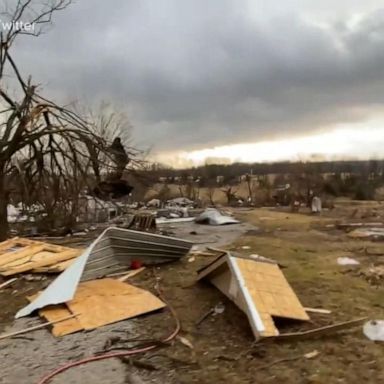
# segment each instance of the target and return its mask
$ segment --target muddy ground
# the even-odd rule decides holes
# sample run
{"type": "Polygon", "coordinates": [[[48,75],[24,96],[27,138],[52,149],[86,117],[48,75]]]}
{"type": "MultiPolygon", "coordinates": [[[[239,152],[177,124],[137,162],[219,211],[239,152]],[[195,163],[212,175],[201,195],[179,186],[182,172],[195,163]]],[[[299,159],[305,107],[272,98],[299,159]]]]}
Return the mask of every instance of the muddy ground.
{"type": "MultiPolygon", "coordinates": [[[[213,259],[206,256],[196,256],[192,262],[187,255],[182,261],[145,271],[129,282],[154,291],[155,276],[159,277],[164,295],[177,312],[182,324],[182,336],[192,343],[193,350],[178,340],[153,352],[135,357],[134,365],[114,359],[89,364],[66,372],[54,379],[51,383],[103,383],[116,384],[133,382],[128,374],[134,373],[146,383],[253,383],[257,382],[292,383],[379,383],[384,381],[384,344],[371,342],[363,334],[360,326],[345,333],[314,339],[274,343],[260,343],[253,347],[253,336],[245,316],[213,287],[207,284],[195,282],[196,270],[213,259]],[[208,309],[221,301],[226,305],[224,313],[208,319],[197,329],[194,322],[208,309]],[[320,354],[311,360],[302,355],[315,350],[320,354]],[[150,363],[146,368],[136,366],[141,362],[150,363]]],[[[295,214],[275,209],[236,210],[236,215],[244,224],[222,227],[208,227],[189,223],[168,225],[166,230],[199,243],[199,247],[218,246],[246,254],[258,254],[276,259],[285,266],[284,273],[305,307],[324,307],[332,311],[330,315],[311,314],[311,323],[286,322],[281,324],[281,332],[299,331],[364,316],[375,319],[384,319],[384,290],[382,281],[369,282],[363,272],[372,265],[384,265],[384,256],[369,256],[364,250],[369,249],[376,254],[384,253],[384,243],[350,239],[345,231],[338,230],[331,224],[342,220],[373,221],[384,220],[384,208],[375,203],[361,204],[340,201],[334,210],[315,217],[305,213],[295,214]],[[335,260],[341,256],[353,257],[362,263],[356,267],[340,267],[335,260]]],[[[39,330],[19,338],[0,341],[0,383],[36,383],[46,373],[64,363],[97,353],[105,349],[107,343],[115,342],[117,346],[133,346],[123,339],[159,339],[173,331],[174,323],[169,311],[162,311],[132,320],[121,322],[89,332],[83,332],[56,339],[46,330],[39,330]]],[[[37,317],[13,321],[13,314],[26,303],[25,296],[38,290],[49,281],[28,282],[20,281],[0,293],[0,326],[2,331],[10,331],[41,323],[37,317]]]]}

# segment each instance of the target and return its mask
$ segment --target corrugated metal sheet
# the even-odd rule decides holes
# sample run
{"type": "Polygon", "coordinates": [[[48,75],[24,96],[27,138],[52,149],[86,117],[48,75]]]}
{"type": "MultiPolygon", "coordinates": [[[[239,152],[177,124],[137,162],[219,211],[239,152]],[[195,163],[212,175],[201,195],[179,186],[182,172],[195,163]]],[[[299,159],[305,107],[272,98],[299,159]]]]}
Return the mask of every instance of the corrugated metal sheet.
{"type": "Polygon", "coordinates": [[[127,269],[132,260],[139,260],[146,265],[150,265],[173,261],[177,260],[188,253],[193,243],[180,239],[149,233],[123,229],[119,228],[109,228],[99,240],[92,250],[89,257],[81,281],[102,277],[107,274],[116,272],[127,269]]]}

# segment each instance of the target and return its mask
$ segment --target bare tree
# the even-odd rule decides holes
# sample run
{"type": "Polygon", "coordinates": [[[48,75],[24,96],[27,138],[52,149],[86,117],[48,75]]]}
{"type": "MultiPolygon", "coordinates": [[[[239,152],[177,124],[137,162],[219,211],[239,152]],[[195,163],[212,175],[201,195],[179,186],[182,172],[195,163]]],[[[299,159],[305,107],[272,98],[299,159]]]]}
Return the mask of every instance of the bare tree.
{"type": "Polygon", "coordinates": [[[40,6],[32,0],[20,0],[12,2],[13,6],[6,5],[1,15],[11,21],[8,29],[0,32],[0,112],[0,239],[4,239],[8,233],[7,207],[12,189],[24,184],[24,197],[45,196],[46,208],[54,213],[63,195],[62,190],[68,192],[72,204],[61,204],[71,211],[75,211],[73,196],[79,193],[80,188],[91,179],[100,180],[100,168],[109,166],[104,161],[103,156],[108,155],[108,144],[102,136],[95,131],[95,125],[83,118],[72,109],[60,106],[40,95],[38,86],[32,82],[31,77],[26,79],[20,71],[14,59],[13,50],[15,40],[26,35],[39,36],[50,23],[54,13],[64,9],[70,4],[71,0],[52,0],[40,6]],[[33,29],[20,27],[20,23],[33,25],[33,29]]]}
{"type": "Polygon", "coordinates": [[[225,195],[227,199],[227,204],[230,205],[234,203],[234,202],[238,200],[238,197],[236,196],[237,190],[234,190],[232,186],[230,186],[223,189],[222,190],[222,191],[225,195]]]}

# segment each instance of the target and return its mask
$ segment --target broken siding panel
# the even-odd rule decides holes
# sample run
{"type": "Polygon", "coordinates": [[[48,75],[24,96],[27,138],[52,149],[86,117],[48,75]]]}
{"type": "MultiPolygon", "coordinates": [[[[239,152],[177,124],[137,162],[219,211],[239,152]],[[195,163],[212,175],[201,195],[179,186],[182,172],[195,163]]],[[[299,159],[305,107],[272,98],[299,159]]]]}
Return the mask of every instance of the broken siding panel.
{"type": "Polygon", "coordinates": [[[242,270],[237,263],[237,259],[229,254],[228,253],[227,257],[230,267],[237,281],[240,290],[243,296],[246,306],[246,312],[248,316],[249,321],[256,339],[260,337],[261,333],[265,331],[265,326],[258,310],[253,300],[248,288],[247,283],[242,274],[242,270]]]}
{"type": "Polygon", "coordinates": [[[300,320],[309,320],[308,316],[285,277],[277,265],[252,261],[244,259],[237,258],[236,261],[241,271],[248,288],[257,306],[261,312],[267,312],[273,316],[290,318],[300,320]]]}
{"type": "Polygon", "coordinates": [[[199,271],[199,279],[206,278],[246,313],[253,331],[256,338],[260,337],[275,336],[280,334],[273,321],[273,316],[290,318],[300,320],[309,320],[308,316],[283,274],[277,265],[262,261],[235,257],[228,254],[217,259],[206,267],[199,271]]]}
{"type": "Polygon", "coordinates": [[[19,318],[28,315],[34,311],[48,306],[48,305],[65,303],[73,298],[78,284],[82,275],[91,247],[90,247],[85,250],[83,254],[75,259],[72,265],[62,273],[31,303],[17,312],[15,318],[19,318]]]}

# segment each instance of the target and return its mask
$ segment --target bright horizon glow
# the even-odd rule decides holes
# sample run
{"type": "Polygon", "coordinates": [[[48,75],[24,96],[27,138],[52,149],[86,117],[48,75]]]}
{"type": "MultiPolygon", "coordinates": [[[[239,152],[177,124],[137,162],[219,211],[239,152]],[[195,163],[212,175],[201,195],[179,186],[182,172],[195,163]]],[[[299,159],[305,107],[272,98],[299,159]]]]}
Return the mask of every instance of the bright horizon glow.
{"type": "Polygon", "coordinates": [[[363,159],[384,158],[384,128],[374,127],[376,128],[341,128],[325,133],[288,139],[264,141],[256,143],[237,144],[220,146],[187,152],[179,152],[160,154],[155,158],[159,161],[177,168],[202,165],[208,160],[211,164],[215,158],[220,162],[244,162],[248,163],[257,162],[296,161],[302,160],[363,159]]]}

